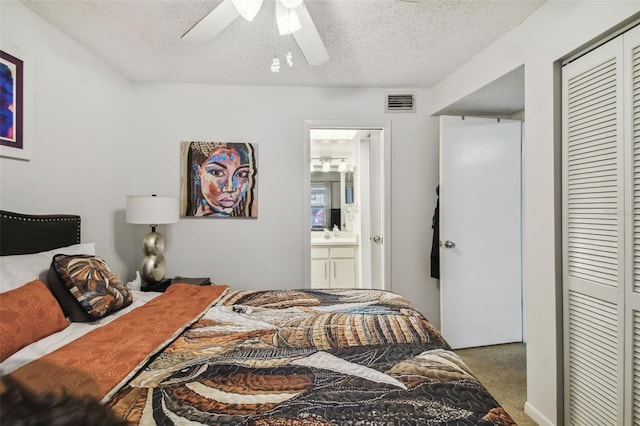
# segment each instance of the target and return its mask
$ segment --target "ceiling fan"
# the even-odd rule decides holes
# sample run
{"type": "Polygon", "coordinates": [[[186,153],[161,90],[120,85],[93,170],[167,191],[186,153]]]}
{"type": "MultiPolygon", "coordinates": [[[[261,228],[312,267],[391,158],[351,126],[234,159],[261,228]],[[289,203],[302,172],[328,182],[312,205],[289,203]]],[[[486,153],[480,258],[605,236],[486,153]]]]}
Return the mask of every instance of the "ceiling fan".
{"type": "MultiPolygon", "coordinates": [[[[302,0],[275,0],[277,25],[280,35],[292,34],[309,64],[313,66],[323,64],[328,58],[328,54],[308,11],[302,0]]],[[[221,4],[199,21],[182,36],[184,40],[201,43],[210,41],[240,16],[251,22],[262,6],[263,0],[224,0],[221,4]]]]}

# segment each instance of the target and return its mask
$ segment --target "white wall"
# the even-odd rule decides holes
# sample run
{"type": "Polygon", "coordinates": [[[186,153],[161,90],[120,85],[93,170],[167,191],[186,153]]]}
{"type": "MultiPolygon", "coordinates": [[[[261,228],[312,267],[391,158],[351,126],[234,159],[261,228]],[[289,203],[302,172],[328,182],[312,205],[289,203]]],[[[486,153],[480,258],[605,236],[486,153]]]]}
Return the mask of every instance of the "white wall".
{"type": "Polygon", "coordinates": [[[431,110],[433,114],[520,65],[525,64],[525,118],[526,122],[524,152],[524,274],[527,293],[527,399],[526,412],[542,425],[562,424],[562,408],[557,405],[561,400],[562,377],[558,357],[561,349],[559,343],[562,320],[558,308],[560,283],[559,192],[559,132],[561,123],[557,116],[559,105],[557,80],[559,69],[555,62],[640,11],[640,1],[548,1],[532,16],[433,88],[431,110]]]}
{"type": "MultiPolygon", "coordinates": [[[[177,85],[132,85],[17,2],[2,2],[2,38],[31,55],[37,63],[36,76],[35,159],[29,162],[1,158],[0,208],[30,213],[65,212],[83,215],[83,241],[96,241],[99,252],[122,278],[131,279],[142,257],[141,242],[147,227],[126,224],[123,216],[126,194],[178,195],[180,184],[179,142],[187,140],[214,140],[249,141],[258,144],[259,219],[184,219],[176,224],[159,227],[167,239],[167,275],[208,276],[237,288],[295,288],[304,286],[304,230],[302,206],[309,200],[303,190],[304,171],[309,169],[303,160],[304,120],[392,121],[392,289],[409,299],[437,325],[439,316],[439,294],[436,280],[429,278],[430,227],[438,175],[437,120],[428,116],[426,108],[414,114],[384,114],[384,89],[343,89],[177,85]]],[[[418,105],[426,105],[428,92],[417,91],[418,105]]]]}
{"type": "Polygon", "coordinates": [[[138,124],[145,130],[140,144],[147,147],[147,163],[155,166],[136,169],[134,190],[138,193],[164,193],[178,196],[180,183],[179,146],[180,141],[212,140],[253,142],[258,145],[258,194],[259,211],[257,219],[186,218],[166,228],[169,245],[166,252],[168,275],[211,276],[216,282],[229,283],[235,288],[304,288],[304,214],[303,207],[309,198],[304,192],[303,176],[309,165],[304,160],[304,120],[376,121],[392,122],[392,252],[392,286],[395,291],[409,298],[436,323],[440,314],[436,281],[429,278],[428,264],[431,236],[431,217],[435,203],[435,187],[438,174],[437,122],[426,116],[426,111],[418,114],[383,114],[384,92],[378,89],[358,90],[307,88],[176,85],[150,85],[138,86],[138,124]]]}
{"type": "Polygon", "coordinates": [[[130,171],[134,160],[129,150],[135,140],[133,132],[135,122],[132,117],[133,85],[75,43],[18,3],[1,1],[0,25],[2,44],[8,43],[30,57],[33,70],[34,117],[31,143],[35,146],[32,161],[0,158],[0,207],[6,210],[30,213],[68,213],[82,215],[83,241],[96,241],[98,252],[107,259],[115,270],[122,271],[133,252],[130,241],[117,247],[114,232],[114,224],[125,221],[120,211],[124,206],[123,194],[127,191],[131,178],[130,171]]]}

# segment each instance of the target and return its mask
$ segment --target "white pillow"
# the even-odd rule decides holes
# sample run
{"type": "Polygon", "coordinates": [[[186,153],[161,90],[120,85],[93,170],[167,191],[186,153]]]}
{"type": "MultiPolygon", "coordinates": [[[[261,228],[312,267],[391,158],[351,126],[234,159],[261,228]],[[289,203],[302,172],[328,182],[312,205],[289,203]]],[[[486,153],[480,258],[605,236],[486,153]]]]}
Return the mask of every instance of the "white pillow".
{"type": "Polygon", "coordinates": [[[82,254],[95,255],[95,243],[82,243],[75,245],[69,246],[32,254],[4,256],[0,256],[0,293],[18,288],[27,283],[37,279],[47,283],[47,276],[53,256],[59,253],[71,255],[82,254]]]}

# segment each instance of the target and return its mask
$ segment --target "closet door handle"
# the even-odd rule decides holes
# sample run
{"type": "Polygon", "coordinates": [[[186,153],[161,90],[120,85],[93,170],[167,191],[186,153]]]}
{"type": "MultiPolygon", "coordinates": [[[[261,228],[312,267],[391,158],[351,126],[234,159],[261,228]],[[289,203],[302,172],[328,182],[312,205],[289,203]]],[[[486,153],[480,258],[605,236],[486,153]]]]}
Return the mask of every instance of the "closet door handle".
{"type": "Polygon", "coordinates": [[[455,243],[449,240],[448,240],[444,243],[444,247],[447,248],[451,248],[449,249],[455,248],[455,243]]]}

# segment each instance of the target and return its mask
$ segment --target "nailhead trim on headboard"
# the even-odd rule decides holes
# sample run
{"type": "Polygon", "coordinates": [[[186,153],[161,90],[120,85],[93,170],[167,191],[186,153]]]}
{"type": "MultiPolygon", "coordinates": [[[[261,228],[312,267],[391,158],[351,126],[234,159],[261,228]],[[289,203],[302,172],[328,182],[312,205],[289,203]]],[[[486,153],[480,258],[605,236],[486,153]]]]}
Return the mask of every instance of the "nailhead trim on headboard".
{"type": "Polygon", "coordinates": [[[0,211],[0,255],[21,254],[27,254],[80,243],[81,239],[81,220],[79,215],[30,215],[5,211],[0,211]]]}

